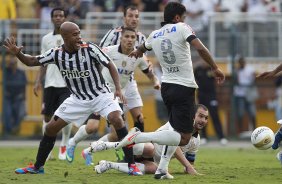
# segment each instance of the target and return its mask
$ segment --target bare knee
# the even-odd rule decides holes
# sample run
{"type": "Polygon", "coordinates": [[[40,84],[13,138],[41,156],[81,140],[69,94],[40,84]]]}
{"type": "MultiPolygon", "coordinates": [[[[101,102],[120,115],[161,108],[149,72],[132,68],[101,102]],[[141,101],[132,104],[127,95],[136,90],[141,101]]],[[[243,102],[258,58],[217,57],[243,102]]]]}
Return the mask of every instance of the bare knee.
{"type": "Polygon", "coordinates": [[[108,116],[108,119],[110,123],[114,126],[115,129],[119,129],[123,127],[124,127],[124,122],[121,115],[119,111],[113,111],[115,112],[111,112],[108,116]]]}
{"type": "Polygon", "coordinates": [[[89,134],[95,133],[98,129],[99,124],[99,120],[93,119],[89,119],[87,122],[86,128],[86,132],[89,134]]]}

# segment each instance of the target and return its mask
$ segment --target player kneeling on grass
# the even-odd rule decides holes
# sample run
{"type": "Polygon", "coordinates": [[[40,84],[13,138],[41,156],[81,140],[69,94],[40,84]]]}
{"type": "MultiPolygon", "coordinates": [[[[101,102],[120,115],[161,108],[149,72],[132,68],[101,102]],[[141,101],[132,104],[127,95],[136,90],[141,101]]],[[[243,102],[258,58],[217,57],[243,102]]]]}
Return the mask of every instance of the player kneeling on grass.
{"type": "MultiPolygon", "coordinates": [[[[200,140],[199,131],[203,129],[207,125],[208,119],[208,110],[203,104],[198,104],[196,108],[196,112],[194,120],[194,130],[193,135],[188,144],[177,148],[174,156],[184,167],[184,172],[193,175],[198,175],[199,173],[195,170],[193,166],[195,159],[196,153],[200,145],[200,140]]],[[[137,165],[141,172],[149,174],[154,174],[157,169],[157,165],[158,165],[161,158],[162,150],[165,145],[161,145],[149,143],[142,143],[133,145],[133,151],[136,159],[135,160],[137,165]]],[[[113,169],[118,170],[122,172],[128,173],[128,169],[126,163],[120,163],[102,160],[95,167],[95,171],[100,174],[108,170],[113,169]]],[[[91,146],[83,150],[84,154],[89,154],[104,150],[113,149],[118,145],[118,142],[110,142],[96,141],[91,143],[91,146]]],[[[158,131],[172,129],[171,124],[167,123],[157,130],[158,131]]],[[[88,156],[86,160],[86,165],[92,164],[92,157],[88,156]]],[[[173,179],[172,175],[168,174],[166,178],[162,179],[173,179]]]]}

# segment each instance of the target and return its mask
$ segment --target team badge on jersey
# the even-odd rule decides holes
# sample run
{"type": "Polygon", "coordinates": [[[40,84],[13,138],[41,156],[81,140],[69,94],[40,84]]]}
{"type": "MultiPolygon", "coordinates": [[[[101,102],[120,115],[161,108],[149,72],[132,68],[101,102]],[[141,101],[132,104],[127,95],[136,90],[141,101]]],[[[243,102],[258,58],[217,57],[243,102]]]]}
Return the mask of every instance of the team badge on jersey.
{"type": "Polygon", "coordinates": [[[126,61],[122,61],[122,67],[126,67],[127,63],[126,61]]]}

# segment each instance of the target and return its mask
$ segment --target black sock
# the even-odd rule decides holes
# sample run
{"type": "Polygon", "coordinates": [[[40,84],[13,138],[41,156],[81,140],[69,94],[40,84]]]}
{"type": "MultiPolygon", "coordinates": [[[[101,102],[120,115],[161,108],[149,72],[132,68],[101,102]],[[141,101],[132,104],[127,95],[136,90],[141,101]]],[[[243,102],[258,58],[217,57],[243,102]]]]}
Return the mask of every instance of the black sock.
{"type": "Polygon", "coordinates": [[[38,150],[35,165],[34,163],[35,168],[39,169],[42,166],[44,166],[46,160],[49,154],[53,148],[56,140],[56,137],[51,137],[44,134],[44,135],[40,143],[38,150]]]}
{"type": "Polygon", "coordinates": [[[142,132],[144,132],[144,123],[142,123],[138,121],[136,122],[134,122],[134,127],[136,127],[142,132]]]}
{"type": "MultiPolygon", "coordinates": [[[[132,147],[130,148],[124,147],[122,148],[125,155],[125,160],[128,164],[128,165],[136,163],[134,161],[133,151],[133,148],[132,147]]],[[[116,130],[117,135],[119,140],[123,139],[128,133],[127,129],[128,128],[124,127],[118,130],[116,130]]]]}

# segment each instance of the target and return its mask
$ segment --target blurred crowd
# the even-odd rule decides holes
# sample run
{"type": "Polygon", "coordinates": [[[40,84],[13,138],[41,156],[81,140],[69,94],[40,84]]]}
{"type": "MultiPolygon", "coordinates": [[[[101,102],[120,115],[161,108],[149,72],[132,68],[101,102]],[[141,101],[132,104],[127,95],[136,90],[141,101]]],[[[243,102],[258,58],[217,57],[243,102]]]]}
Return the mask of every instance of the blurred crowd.
{"type": "MultiPolygon", "coordinates": [[[[51,9],[55,7],[63,7],[68,14],[68,20],[82,19],[86,18],[86,14],[89,12],[114,12],[123,11],[124,8],[130,4],[134,4],[143,12],[154,12],[163,11],[164,6],[169,2],[174,0],[23,0],[0,0],[0,19],[32,19],[37,18],[43,20],[49,17],[51,9]]],[[[247,12],[254,15],[259,13],[260,14],[271,12],[280,12],[280,8],[281,4],[280,0],[238,0],[234,1],[230,0],[178,0],[187,7],[187,16],[190,21],[190,25],[196,30],[202,29],[208,21],[209,16],[216,12],[247,12]]]]}

